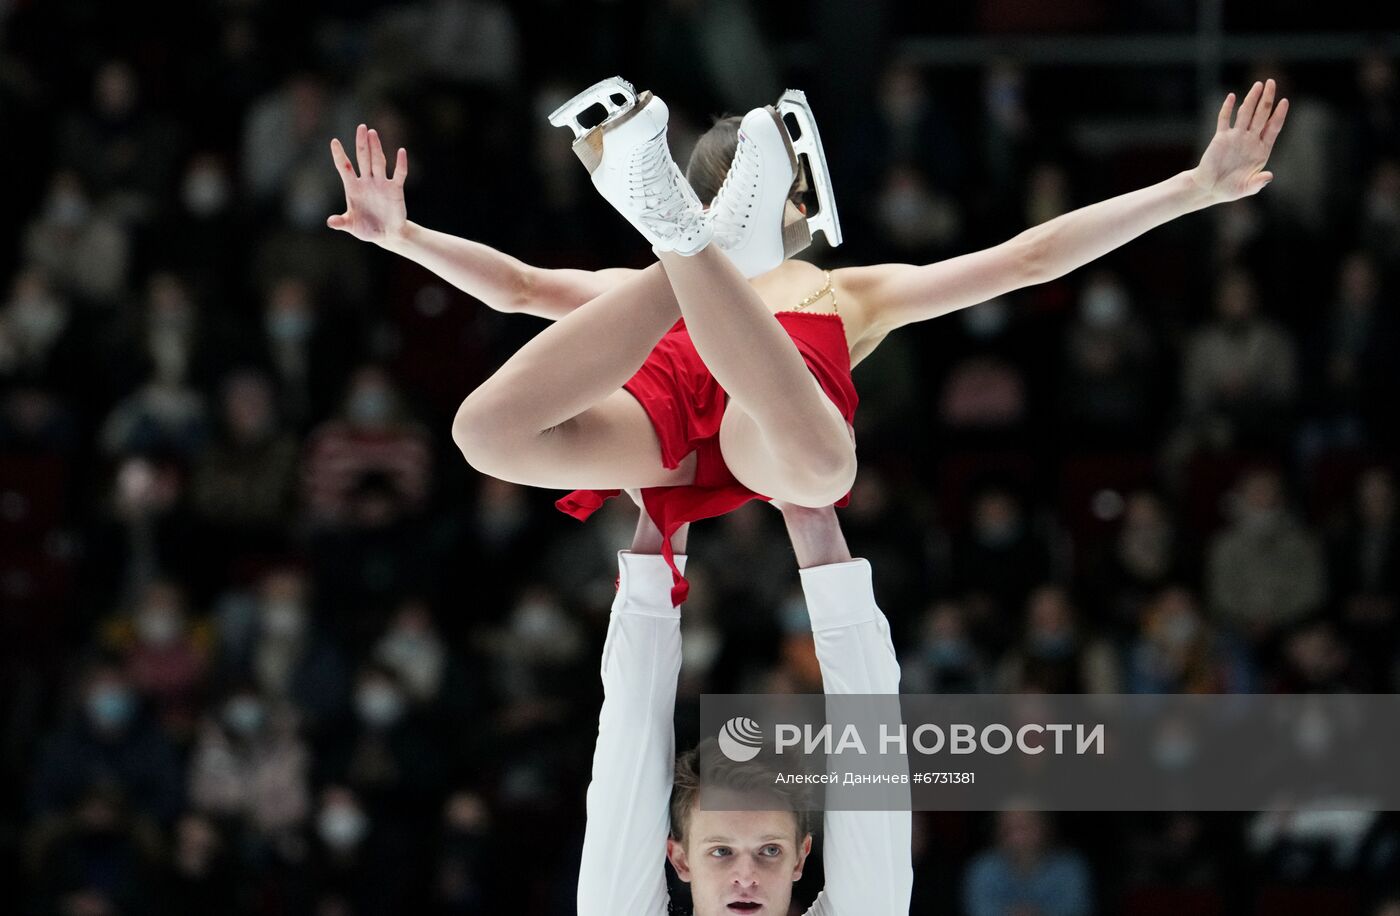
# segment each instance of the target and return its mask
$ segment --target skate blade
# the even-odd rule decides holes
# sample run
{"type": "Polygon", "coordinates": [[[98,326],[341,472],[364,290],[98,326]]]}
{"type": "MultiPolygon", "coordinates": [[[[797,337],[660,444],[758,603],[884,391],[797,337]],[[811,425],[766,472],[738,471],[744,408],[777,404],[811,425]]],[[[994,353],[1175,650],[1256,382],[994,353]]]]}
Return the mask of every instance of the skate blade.
{"type": "MultiPolygon", "coordinates": [[[[811,245],[811,230],[807,219],[790,200],[785,203],[783,214],[782,237],[785,259],[792,257],[811,245]]],[[[801,174],[801,164],[789,131],[777,109],[772,106],[765,106],[765,110],[771,115],[783,139],[788,154],[793,177],[791,182],[795,186],[801,174]]]]}
{"type": "Polygon", "coordinates": [[[806,221],[810,233],[822,232],[828,245],[834,247],[841,245],[842,235],[826,158],[814,118],[804,92],[789,89],[776,104],[798,160],[798,167],[816,196],[817,210],[816,214],[808,213],[806,221]]]}
{"type": "Polygon", "coordinates": [[[555,126],[569,126],[577,138],[581,137],[594,128],[633,106],[638,95],[631,83],[618,76],[599,81],[581,92],[554,110],[548,117],[549,123],[555,126]],[[603,108],[603,118],[585,126],[578,118],[595,106],[603,108]]]}
{"type": "Polygon", "coordinates": [[[622,125],[646,107],[652,96],[649,90],[637,95],[632,85],[618,76],[598,83],[578,95],[557,109],[549,117],[550,123],[556,126],[568,126],[574,130],[576,138],[572,146],[573,151],[591,174],[595,172],[602,160],[605,132],[622,125]],[[600,106],[605,112],[604,119],[590,127],[584,127],[578,116],[600,106]]]}

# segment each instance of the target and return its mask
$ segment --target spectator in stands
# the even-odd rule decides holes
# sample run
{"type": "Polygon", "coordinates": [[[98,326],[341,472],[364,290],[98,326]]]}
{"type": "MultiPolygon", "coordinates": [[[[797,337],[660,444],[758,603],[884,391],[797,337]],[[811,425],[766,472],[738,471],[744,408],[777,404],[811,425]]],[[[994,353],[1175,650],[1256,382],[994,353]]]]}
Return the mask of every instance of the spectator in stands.
{"type": "Polygon", "coordinates": [[[285,566],[268,571],[259,584],[258,627],[250,643],[229,645],[222,660],[226,679],[255,684],[259,694],[275,704],[286,703],[296,710],[307,733],[314,737],[335,723],[348,707],[349,676],[345,660],[337,647],[312,620],[309,590],[305,574],[295,567],[285,566]]]}
{"type": "Polygon", "coordinates": [[[303,480],[306,506],[314,525],[333,526],[351,522],[352,494],[369,473],[383,476],[406,512],[422,506],[428,495],[432,481],[432,455],[425,430],[411,419],[400,395],[385,371],[368,365],[355,372],[339,415],[313,431],[307,447],[303,480]]]}
{"type": "Polygon", "coordinates": [[[175,736],[188,736],[197,715],[203,684],[208,668],[209,634],[203,626],[190,620],[185,605],[185,596],[177,583],[167,579],[155,579],[142,589],[130,613],[110,621],[106,635],[107,646],[124,657],[127,673],[134,688],[149,701],[165,729],[175,736]]]}
{"type": "Polygon", "coordinates": [[[1357,61],[1357,83],[1359,91],[1352,122],[1351,148],[1356,166],[1355,174],[1365,174],[1378,158],[1400,156],[1400,81],[1397,77],[1395,59],[1384,49],[1377,46],[1360,55],[1357,61]]]}
{"type": "Polygon", "coordinates": [[[102,431],[105,446],[113,453],[135,450],[167,450],[190,458],[205,443],[208,429],[204,397],[196,386],[211,360],[202,327],[200,312],[185,283],[176,275],[161,271],[150,275],[143,311],[131,331],[134,339],[125,349],[129,355],[124,364],[112,353],[114,383],[124,388],[127,381],[143,383],[138,390],[118,404],[102,431]]]}
{"type": "Polygon", "coordinates": [[[41,824],[30,838],[38,912],[78,916],[157,916],[161,911],[152,892],[159,878],[160,835],[154,823],[114,784],[95,783],[85,788],[62,815],[41,824]]]}
{"type": "Polygon", "coordinates": [[[1080,852],[1052,845],[1051,826],[1045,814],[1033,811],[1002,811],[997,816],[997,846],[973,858],[965,874],[963,886],[964,907],[968,916],[1021,916],[1033,913],[1039,916],[1088,916],[1093,910],[1093,894],[1088,866],[1080,852]]]}
{"type": "Polygon", "coordinates": [[[52,288],[43,271],[33,266],[20,270],[13,280],[8,298],[0,308],[0,380],[25,380],[61,390],[73,390],[79,359],[74,338],[74,323],[70,303],[52,288]]]}
{"type": "Polygon", "coordinates": [[[130,221],[146,221],[159,206],[172,181],[183,143],[178,130],[168,119],[144,107],[139,77],[129,62],[123,60],[108,60],[98,67],[93,76],[91,110],[69,115],[60,129],[57,153],[60,162],[78,172],[87,185],[113,197],[119,211],[130,221]]]}
{"type": "Polygon", "coordinates": [[[1400,266],[1400,157],[1390,157],[1379,162],[1370,174],[1364,199],[1361,228],[1362,241],[1368,251],[1385,270],[1392,271],[1400,266]]]}
{"type": "Polygon", "coordinates": [[[244,370],[227,377],[222,386],[219,431],[196,463],[191,488],[191,501],[203,524],[214,533],[214,549],[235,556],[276,549],[291,513],[295,491],[298,450],[295,438],[283,428],[276,410],[272,386],[264,375],[244,370]]]}
{"type": "Polygon", "coordinates": [[[1332,539],[1329,571],[1333,582],[1331,593],[1341,612],[1341,624],[1357,654],[1357,662],[1368,672],[1366,676],[1379,692],[1391,690],[1388,679],[1394,661],[1392,648],[1400,628],[1400,523],[1397,519],[1395,476],[1389,468],[1376,466],[1366,469],[1358,478],[1348,522],[1332,539]]]}
{"type": "MultiPolygon", "coordinates": [[[[101,505],[105,512],[90,529],[78,592],[95,612],[133,600],[145,585],[161,575],[180,573],[182,583],[199,596],[204,582],[197,581],[203,568],[193,524],[184,499],[184,480],[180,466],[168,456],[123,455],[110,483],[111,493],[101,505]]],[[[96,620],[106,615],[94,613],[96,620]]]]}
{"type": "Polygon", "coordinates": [[[1068,378],[1062,393],[1064,413],[1081,435],[1093,436],[1093,442],[1110,442],[1121,446],[1126,436],[1129,441],[1143,442],[1151,431],[1149,423],[1153,353],[1149,331],[1138,316],[1122,279],[1105,268],[1092,272],[1080,293],[1076,318],[1067,333],[1068,378]]]}
{"type": "Polygon", "coordinates": [[[466,666],[443,638],[425,601],[411,598],[401,604],[371,652],[371,657],[395,675],[409,704],[426,721],[441,729],[443,736],[454,733],[453,723],[478,720],[483,705],[485,685],[477,670],[466,666]]]}
{"type": "Polygon", "coordinates": [[[384,832],[384,827],[393,828],[397,822],[374,817],[366,810],[353,790],[334,784],[322,791],[316,819],[315,845],[309,874],[304,882],[311,891],[315,908],[306,911],[320,913],[353,913],[359,916],[394,916],[401,913],[426,912],[430,893],[427,878],[432,864],[414,859],[416,845],[403,843],[400,835],[384,832]]]}
{"type": "Polygon", "coordinates": [[[1008,490],[999,486],[989,486],[977,494],[972,509],[971,532],[954,541],[948,575],[954,592],[962,594],[971,592],[987,595],[995,602],[998,614],[1004,619],[1023,603],[1032,588],[1050,575],[1050,555],[1047,547],[1033,531],[1021,502],[1008,490]]]}
{"type": "Polygon", "coordinates": [[[1379,902],[1371,912],[1370,916],[1400,916],[1400,897],[1390,897],[1379,902]]]}
{"type": "Polygon", "coordinates": [[[342,394],[352,361],[357,357],[357,327],[343,312],[320,307],[308,282],[294,275],[280,275],[268,283],[261,318],[240,345],[243,361],[263,368],[275,383],[280,397],[279,414],[297,429],[304,431],[311,423],[327,417],[342,394]]]}
{"type": "Polygon", "coordinates": [[[260,202],[268,202],[286,190],[293,178],[303,166],[320,165],[325,153],[326,137],[353,132],[354,118],[347,100],[334,92],[318,74],[304,70],[292,75],[276,90],[257,100],[247,113],[242,141],[241,177],[252,196],[260,202]]]}
{"type": "Polygon", "coordinates": [[[1221,853],[1229,839],[1212,830],[1213,822],[1201,814],[1186,812],[1165,812],[1144,817],[1142,822],[1130,832],[1131,851],[1128,883],[1145,886],[1149,893],[1158,888],[1216,888],[1223,884],[1226,870],[1221,853]]]}
{"type": "Polygon", "coordinates": [[[190,764],[189,795],[194,808],[236,828],[249,844],[262,845],[283,841],[307,820],[310,806],[310,749],[298,733],[296,711],[286,705],[270,701],[250,684],[241,684],[227,691],[213,713],[202,721],[190,764]]]}
{"type": "Polygon", "coordinates": [[[1181,541],[1176,525],[1162,496],[1150,490],[1139,490],[1129,494],[1125,500],[1120,528],[1110,543],[1090,557],[1091,567],[1087,575],[1090,586],[1106,613],[1105,624],[1121,633],[1136,631],[1143,607],[1163,588],[1175,581],[1186,572],[1181,541]]]}
{"type": "Polygon", "coordinates": [[[333,783],[353,790],[368,814],[384,821],[387,829],[405,828],[413,842],[422,842],[422,831],[436,816],[436,805],[445,784],[447,743],[413,705],[407,692],[392,669],[381,665],[368,665],[360,671],[353,699],[354,717],[329,742],[321,757],[321,784],[333,783]]]}
{"type": "Polygon", "coordinates": [[[902,693],[982,693],[988,685],[989,677],[985,658],[969,632],[966,608],[954,601],[939,601],[930,606],[923,616],[919,641],[901,664],[903,674],[902,693]]]}
{"type": "Polygon", "coordinates": [[[449,796],[444,806],[442,827],[443,835],[435,883],[435,897],[444,916],[468,916],[488,909],[491,898],[489,877],[494,864],[494,854],[489,840],[492,826],[490,813],[483,798],[478,793],[463,789],[449,796]]]}
{"type": "Polygon", "coordinates": [[[1182,378],[1186,433],[1197,446],[1236,447],[1275,442],[1285,426],[1297,386],[1295,349],[1283,327],[1259,313],[1258,295],[1253,279],[1242,267],[1228,269],[1216,287],[1216,319],[1195,332],[1187,343],[1182,378]]]}
{"type": "Polygon", "coordinates": [[[1140,619],[1140,632],[1130,646],[1127,657],[1129,692],[1173,694],[1188,693],[1251,692],[1250,670],[1246,662],[1214,628],[1204,620],[1194,595],[1185,587],[1177,585],[1165,589],[1143,608],[1140,619]]]}
{"type": "Polygon", "coordinates": [[[1235,520],[1210,541],[1207,572],[1209,604],[1224,624],[1264,648],[1283,629],[1322,607],[1326,592],[1326,572],[1322,546],[1314,533],[1292,515],[1286,506],[1282,478],[1276,470],[1260,469],[1244,474],[1234,492],[1235,520]]]}
{"type": "Polygon", "coordinates": [[[183,798],[176,747],[144,710],[141,699],[121,665],[111,660],[99,660],[90,665],[83,679],[77,709],[67,722],[44,740],[36,763],[30,799],[31,809],[38,815],[56,815],[83,800],[94,787],[111,787],[122,794],[134,809],[169,825],[178,816],[183,798]]]}
{"type": "Polygon", "coordinates": [[[1334,448],[1356,448],[1371,442],[1392,442],[1387,404],[1397,389],[1391,364],[1400,335],[1393,315],[1381,296],[1380,278],[1374,260],[1363,251],[1354,251],[1343,260],[1331,310],[1315,324],[1313,360],[1320,383],[1312,398],[1314,419],[1305,432],[1305,447],[1310,452],[1334,448]]]}
{"type": "Polygon", "coordinates": [[[425,80],[490,87],[503,93],[516,85],[521,54],[519,33],[509,5],[495,0],[432,0],[394,7],[378,16],[373,29],[377,64],[388,78],[402,82],[425,80]]]}
{"type": "Polygon", "coordinates": [[[1122,677],[1118,660],[1108,643],[1082,628],[1066,590],[1056,585],[1044,585],[1033,590],[1028,600],[1024,638],[1002,662],[996,675],[1002,692],[1038,691],[1049,693],[1120,693],[1122,677]]]}
{"type": "Polygon", "coordinates": [[[1336,628],[1330,621],[1318,620],[1308,624],[1289,636],[1284,646],[1277,685],[1278,692],[1293,693],[1366,692],[1373,687],[1362,682],[1348,645],[1339,638],[1336,628]]]}
{"type": "Polygon", "coordinates": [[[24,246],[26,258],[45,272],[62,292],[89,303],[112,307],[125,292],[131,256],[131,242],[126,229],[93,199],[76,173],[64,170],[54,174],[43,211],[26,229],[24,246]]]}
{"type": "Polygon", "coordinates": [[[172,912],[196,914],[203,916],[236,916],[248,910],[250,896],[234,854],[226,838],[209,818],[196,814],[185,814],[175,828],[167,876],[160,894],[172,912]]]}

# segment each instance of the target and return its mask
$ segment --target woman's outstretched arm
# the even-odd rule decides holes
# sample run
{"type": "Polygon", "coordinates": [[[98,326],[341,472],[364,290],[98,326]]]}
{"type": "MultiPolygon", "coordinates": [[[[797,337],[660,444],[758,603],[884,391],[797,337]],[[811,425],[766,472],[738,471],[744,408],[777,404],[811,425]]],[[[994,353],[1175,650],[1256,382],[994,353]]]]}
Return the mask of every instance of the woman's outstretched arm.
{"type": "Polygon", "coordinates": [[[1159,183],[1063,214],[992,248],[924,266],[890,264],[838,271],[837,281],[863,305],[873,335],[970,306],[1023,287],[1053,280],[1106,254],[1151,229],[1196,210],[1258,193],[1274,176],[1263,169],[1287,115],[1287,98],[1274,104],[1275,84],[1272,79],[1252,86],[1231,125],[1235,96],[1230,92],[1218,113],[1217,131],[1197,166],[1159,183]]]}
{"type": "Polygon", "coordinates": [[[333,159],[346,191],[347,211],[328,218],[327,225],[412,260],[495,310],[556,319],[636,273],[630,269],[582,270],[553,270],[534,267],[483,244],[425,228],[407,220],[403,189],[408,167],[406,150],[400,148],[391,178],[379,135],[362,124],[357,128],[356,145],[357,172],[338,139],[330,141],[333,159]]]}

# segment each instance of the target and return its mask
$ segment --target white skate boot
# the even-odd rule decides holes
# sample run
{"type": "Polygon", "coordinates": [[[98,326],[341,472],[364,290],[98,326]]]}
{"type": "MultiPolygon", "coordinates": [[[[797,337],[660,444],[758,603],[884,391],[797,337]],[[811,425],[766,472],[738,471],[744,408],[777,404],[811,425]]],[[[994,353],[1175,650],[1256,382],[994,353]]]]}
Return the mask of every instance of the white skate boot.
{"type": "Polygon", "coordinates": [[[798,159],[780,115],[774,108],[767,106],[749,111],[740,124],[736,149],[728,172],[708,211],[714,223],[715,240],[745,277],[758,276],[775,268],[786,258],[806,248],[811,243],[807,220],[788,201],[798,174],[798,159]]]}
{"type": "Polygon", "coordinates": [[[779,99],[776,107],[784,122],[798,161],[798,169],[815,199],[806,201],[807,211],[806,220],[811,233],[822,232],[828,245],[834,247],[841,245],[842,236],[827,163],[816,124],[804,92],[790,89],[779,99]]]}
{"type": "Polygon", "coordinates": [[[648,92],[637,95],[630,83],[614,77],[590,87],[549,115],[550,124],[570,127],[575,133],[574,151],[588,169],[596,188],[653,246],[654,251],[691,255],[706,247],[714,232],[696,195],[672,159],[666,139],[668,109],[662,100],[648,92]],[[585,128],[579,116],[600,105],[607,117],[595,126],[585,128]]]}

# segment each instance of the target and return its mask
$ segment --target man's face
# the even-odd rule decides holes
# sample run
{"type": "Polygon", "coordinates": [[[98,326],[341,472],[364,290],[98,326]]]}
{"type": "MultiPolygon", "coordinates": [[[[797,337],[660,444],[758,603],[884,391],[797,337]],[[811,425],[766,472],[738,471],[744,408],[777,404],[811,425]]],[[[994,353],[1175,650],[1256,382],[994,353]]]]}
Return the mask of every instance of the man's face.
{"type": "Polygon", "coordinates": [[[809,834],[798,844],[794,814],[789,811],[706,811],[696,807],[691,814],[686,846],[668,839],[668,855],[680,878],[690,884],[695,916],[732,916],[736,914],[755,914],[759,916],[787,916],[794,882],[799,879],[813,840],[809,834]]]}

